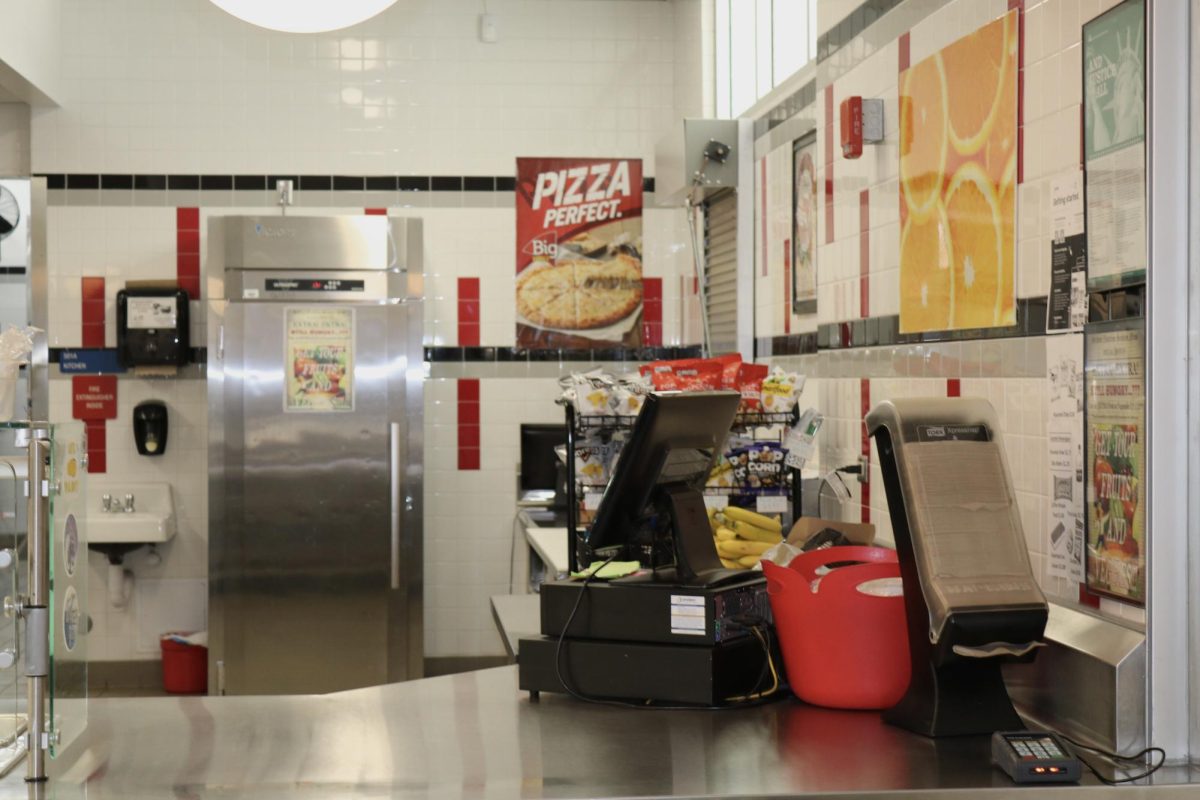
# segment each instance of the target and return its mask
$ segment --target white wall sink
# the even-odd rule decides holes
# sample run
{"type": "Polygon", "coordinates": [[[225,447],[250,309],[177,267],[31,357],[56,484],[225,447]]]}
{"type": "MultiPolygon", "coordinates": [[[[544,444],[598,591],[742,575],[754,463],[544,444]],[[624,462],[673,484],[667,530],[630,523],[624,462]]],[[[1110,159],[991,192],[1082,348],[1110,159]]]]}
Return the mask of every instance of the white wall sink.
{"type": "Polygon", "coordinates": [[[93,479],[88,484],[89,507],[87,536],[89,544],[160,543],[173,539],[176,532],[176,518],[170,484],[164,483],[131,483],[93,479]],[[134,495],[133,512],[123,511],[126,494],[134,495]],[[102,497],[106,494],[111,496],[113,510],[104,510],[102,497]]]}

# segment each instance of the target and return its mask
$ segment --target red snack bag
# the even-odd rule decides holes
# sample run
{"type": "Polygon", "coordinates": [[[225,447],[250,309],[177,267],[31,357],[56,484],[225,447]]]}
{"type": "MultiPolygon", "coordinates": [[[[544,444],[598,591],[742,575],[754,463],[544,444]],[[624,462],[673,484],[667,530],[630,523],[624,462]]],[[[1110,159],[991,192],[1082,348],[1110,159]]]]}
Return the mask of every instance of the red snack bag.
{"type": "Polygon", "coordinates": [[[765,364],[741,363],[738,369],[735,388],[742,394],[741,408],[750,411],[758,411],[761,406],[761,389],[763,381],[769,374],[769,366],[765,364]]]}
{"type": "Polygon", "coordinates": [[[683,391],[696,391],[715,390],[721,388],[723,365],[718,361],[711,359],[693,359],[675,363],[673,371],[677,389],[683,391]]]}
{"type": "Polygon", "coordinates": [[[733,353],[716,356],[709,360],[722,364],[722,380],[719,388],[724,389],[735,389],[738,370],[742,363],[742,358],[740,354],[733,353]]]}

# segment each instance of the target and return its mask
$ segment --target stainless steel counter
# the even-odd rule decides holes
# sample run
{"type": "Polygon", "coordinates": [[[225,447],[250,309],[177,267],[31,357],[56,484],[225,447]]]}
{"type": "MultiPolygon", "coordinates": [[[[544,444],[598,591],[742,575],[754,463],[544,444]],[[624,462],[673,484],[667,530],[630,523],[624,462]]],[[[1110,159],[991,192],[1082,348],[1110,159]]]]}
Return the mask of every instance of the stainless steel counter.
{"type": "MultiPolygon", "coordinates": [[[[883,725],[876,714],[826,711],[790,701],[734,712],[641,711],[589,705],[549,694],[534,704],[518,691],[515,666],[494,669],[322,696],[104,699],[91,703],[91,722],[84,744],[70,757],[51,762],[57,777],[50,785],[47,797],[136,800],[143,798],[528,798],[825,796],[844,793],[865,796],[888,793],[972,799],[981,791],[1015,795],[1023,791],[989,766],[986,738],[931,741],[883,725]]],[[[1155,786],[1126,788],[1130,794],[1180,797],[1200,794],[1200,774],[1187,768],[1171,768],[1156,777],[1155,786]],[[1166,786],[1191,780],[1195,786],[1166,786]]],[[[0,784],[0,798],[26,797],[18,775],[0,784]]],[[[1058,789],[1063,798],[1096,787],[1058,789]]]]}

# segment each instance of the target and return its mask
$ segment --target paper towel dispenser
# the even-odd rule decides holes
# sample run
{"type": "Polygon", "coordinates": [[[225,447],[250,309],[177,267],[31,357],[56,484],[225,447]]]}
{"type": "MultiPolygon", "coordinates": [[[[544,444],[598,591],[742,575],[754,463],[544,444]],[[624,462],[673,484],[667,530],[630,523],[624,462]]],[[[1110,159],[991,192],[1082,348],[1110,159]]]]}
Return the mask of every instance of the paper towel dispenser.
{"type": "Polygon", "coordinates": [[[186,364],[190,354],[188,295],[186,291],[175,287],[127,287],[117,293],[117,344],[119,360],[124,367],[178,367],[186,364]]]}
{"type": "Polygon", "coordinates": [[[1000,673],[1001,662],[1031,658],[1041,644],[1049,608],[1033,574],[1011,480],[998,437],[995,413],[988,401],[971,398],[917,398],[882,402],[866,418],[869,433],[875,437],[903,580],[912,667],[912,682],[903,700],[883,716],[889,722],[928,736],[979,734],[1023,728],[1009,698],[1000,673]]]}

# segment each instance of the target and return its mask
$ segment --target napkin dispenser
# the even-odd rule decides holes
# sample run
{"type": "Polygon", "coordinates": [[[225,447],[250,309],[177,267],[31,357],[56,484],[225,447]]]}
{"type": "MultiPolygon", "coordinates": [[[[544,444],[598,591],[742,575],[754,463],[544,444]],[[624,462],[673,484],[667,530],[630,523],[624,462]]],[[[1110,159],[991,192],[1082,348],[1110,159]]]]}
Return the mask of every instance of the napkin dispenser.
{"type": "Polygon", "coordinates": [[[1041,644],[1049,608],[1032,572],[1015,496],[999,438],[995,413],[988,401],[971,398],[921,398],[885,401],[866,415],[868,431],[875,438],[902,576],[912,669],[908,691],[896,706],[884,713],[884,721],[930,737],[987,733],[1023,728],[1010,700],[1000,672],[1002,662],[1031,659],[1041,644]]]}

